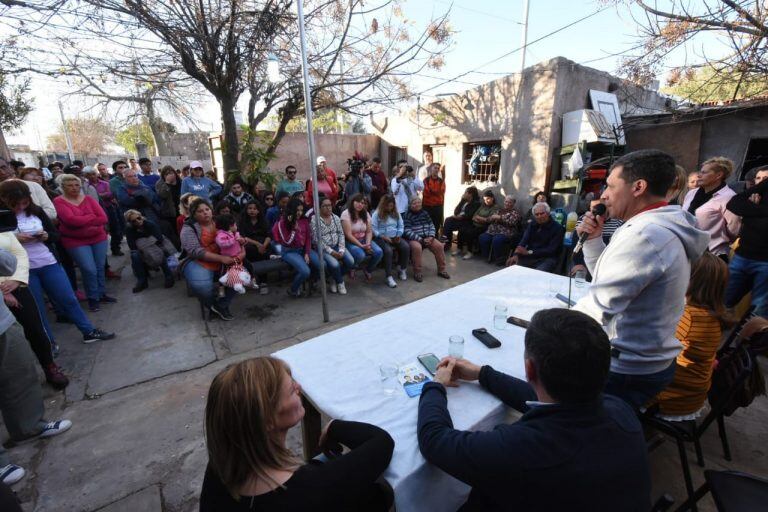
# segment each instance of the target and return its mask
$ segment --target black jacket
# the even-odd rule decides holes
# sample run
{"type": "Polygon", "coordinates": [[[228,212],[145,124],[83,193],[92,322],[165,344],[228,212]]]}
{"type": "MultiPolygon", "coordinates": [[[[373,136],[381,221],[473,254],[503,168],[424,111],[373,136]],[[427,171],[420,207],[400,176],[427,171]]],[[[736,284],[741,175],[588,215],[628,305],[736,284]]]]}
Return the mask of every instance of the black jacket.
{"type": "MultiPolygon", "coordinates": [[[[481,205],[480,201],[473,201],[475,202],[468,203],[464,212],[463,219],[470,220],[473,218],[476,212],[481,205]]],[[[459,215],[461,212],[461,210],[467,202],[463,200],[454,208],[454,215],[459,215]]]]}
{"type": "Polygon", "coordinates": [[[728,210],[742,217],[742,225],[739,246],[735,253],[744,258],[760,261],[768,261],[768,178],[760,183],[731,198],[726,206],[728,210]],[[754,203],[748,198],[753,194],[758,194],[762,197],[759,204],[754,203]]]}
{"type": "Polygon", "coordinates": [[[536,394],[528,383],[484,366],[480,374],[480,384],[507,405],[525,413],[516,423],[499,425],[491,431],[455,431],[447,407],[446,389],[435,382],[425,384],[420,400],[418,416],[418,439],[421,452],[427,460],[444,471],[472,487],[469,499],[460,510],[467,511],[642,511],[649,511],[651,487],[646,448],[640,423],[633,410],[619,398],[607,395],[592,403],[574,405],[548,404],[530,406],[525,402],[537,400],[536,394]]]}

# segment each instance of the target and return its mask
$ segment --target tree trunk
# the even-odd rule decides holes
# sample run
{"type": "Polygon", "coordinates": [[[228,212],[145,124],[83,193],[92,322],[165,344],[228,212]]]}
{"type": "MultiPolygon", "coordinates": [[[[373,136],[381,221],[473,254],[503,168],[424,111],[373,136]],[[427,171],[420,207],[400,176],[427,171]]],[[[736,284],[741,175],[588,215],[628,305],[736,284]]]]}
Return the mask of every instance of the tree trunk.
{"type": "Polygon", "coordinates": [[[299,101],[288,101],[279,111],[279,123],[266,149],[267,154],[275,152],[286,132],[287,125],[297,114],[299,110],[299,101]]]}
{"type": "Polygon", "coordinates": [[[153,99],[149,95],[146,99],[145,103],[147,119],[153,139],[155,155],[153,156],[169,156],[170,152],[168,148],[166,139],[165,126],[161,119],[158,118],[155,112],[153,99]]]}
{"type": "Polygon", "coordinates": [[[222,151],[223,161],[222,177],[225,177],[227,172],[231,170],[239,170],[239,143],[237,133],[237,125],[234,113],[235,99],[228,97],[222,97],[219,101],[222,119],[223,137],[222,141],[223,145],[222,151]]]}
{"type": "Polygon", "coordinates": [[[4,159],[5,160],[10,160],[10,152],[5,140],[2,130],[0,128],[0,158],[4,159]]]}

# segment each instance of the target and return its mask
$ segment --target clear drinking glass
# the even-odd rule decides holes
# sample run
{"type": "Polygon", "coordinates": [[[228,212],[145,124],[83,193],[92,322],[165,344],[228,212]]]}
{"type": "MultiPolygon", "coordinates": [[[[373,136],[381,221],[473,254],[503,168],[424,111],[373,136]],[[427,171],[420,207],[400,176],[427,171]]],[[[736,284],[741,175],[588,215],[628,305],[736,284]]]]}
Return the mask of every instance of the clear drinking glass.
{"type": "Polygon", "coordinates": [[[506,305],[499,304],[494,307],[493,325],[495,329],[502,330],[506,329],[507,324],[506,320],[508,315],[508,309],[506,305]]]}
{"type": "Polygon", "coordinates": [[[560,281],[557,279],[550,279],[548,282],[548,287],[549,295],[553,297],[555,297],[559,292],[560,294],[560,281]]]}
{"type": "Polygon", "coordinates": [[[389,363],[383,363],[379,367],[382,389],[385,395],[393,395],[397,389],[398,385],[397,374],[398,376],[398,368],[396,365],[389,363]]]}
{"type": "Polygon", "coordinates": [[[457,358],[462,358],[464,350],[464,340],[462,336],[457,335],[453,335],[449,337],[449,356],[457,358]]]}
{"type": "Polygon", "coordinates": [[[574,279],[575,285],[578,288],[582,288],[585,286],[586,280],[586,271],[584,270],[577,270],[574,275],[574,279]]]}

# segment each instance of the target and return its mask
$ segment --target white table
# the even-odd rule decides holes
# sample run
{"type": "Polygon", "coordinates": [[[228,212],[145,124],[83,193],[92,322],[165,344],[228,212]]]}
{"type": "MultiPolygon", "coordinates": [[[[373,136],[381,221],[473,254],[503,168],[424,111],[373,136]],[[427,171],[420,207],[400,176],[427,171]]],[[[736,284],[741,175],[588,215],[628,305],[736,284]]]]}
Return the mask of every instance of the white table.
{"type": "MultiPolygon", "coordinates": [[[[332,418],[368,422],[388,431],[396,443],[391,463],[384,476],[393,487],[398,511],[424,510],[426,498],[432,511],[455,510],[467,499],[469,487],[426,462],[419,452],[416,432],[418,397],[410,398],[399,388],[392,397],[383,394],[378,369],[381,362],[393,362],[399,365],[416,361],[417,355],[431,352],[440,357],[447,355],[449,335],[459,334],[465,339],[464,358],[480,364],[488,364],[505,373],[524,379],[523,350],[524,330],[510,325],[504,330],[493,329],[493,313],[495,304],[507,304],[509,314],[528,320],[537,310],[566,306],[550,293],[550,283],[559,283],[561,294],[568,295],[568,278],[519,267],[510,267],[445,291],[317,337],[273,354],[290,364],[294,378],[302,385],[307,411],[304,426],[305,454],[316,454],[320,410],[332,418]],[[488,349],[470,333],[473,328],[485,327],[503,343],[499,349],[488,349]]],[[[448,388],[448,406],[455,428],[463,430],[488,430],[504,420],[506,409],[500,401],[481,389],[477,383],[463,383],[457,388],[448,388]]],[[[572,298],[585,292],[586,288],[578,289],[573,286],[572,298]]]]}

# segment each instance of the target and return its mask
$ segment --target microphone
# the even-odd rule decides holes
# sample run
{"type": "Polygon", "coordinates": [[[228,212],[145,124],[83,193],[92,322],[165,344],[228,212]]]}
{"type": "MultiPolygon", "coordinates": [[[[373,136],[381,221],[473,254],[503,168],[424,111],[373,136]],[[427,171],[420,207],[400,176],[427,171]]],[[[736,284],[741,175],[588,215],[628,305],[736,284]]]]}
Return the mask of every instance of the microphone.
{"type": "MultiPolygon", "coordinates": [[[[578,254],[581,250],[583,245],[588,238],[589,234],[585,232],[582,232],[574,249],[572,254],[578,254]]],[[[594,216],[601,216],[605,215],[606,211],[606,207],[603,203],[599,203],[593,207],[591,211],[594,216]]]]}

